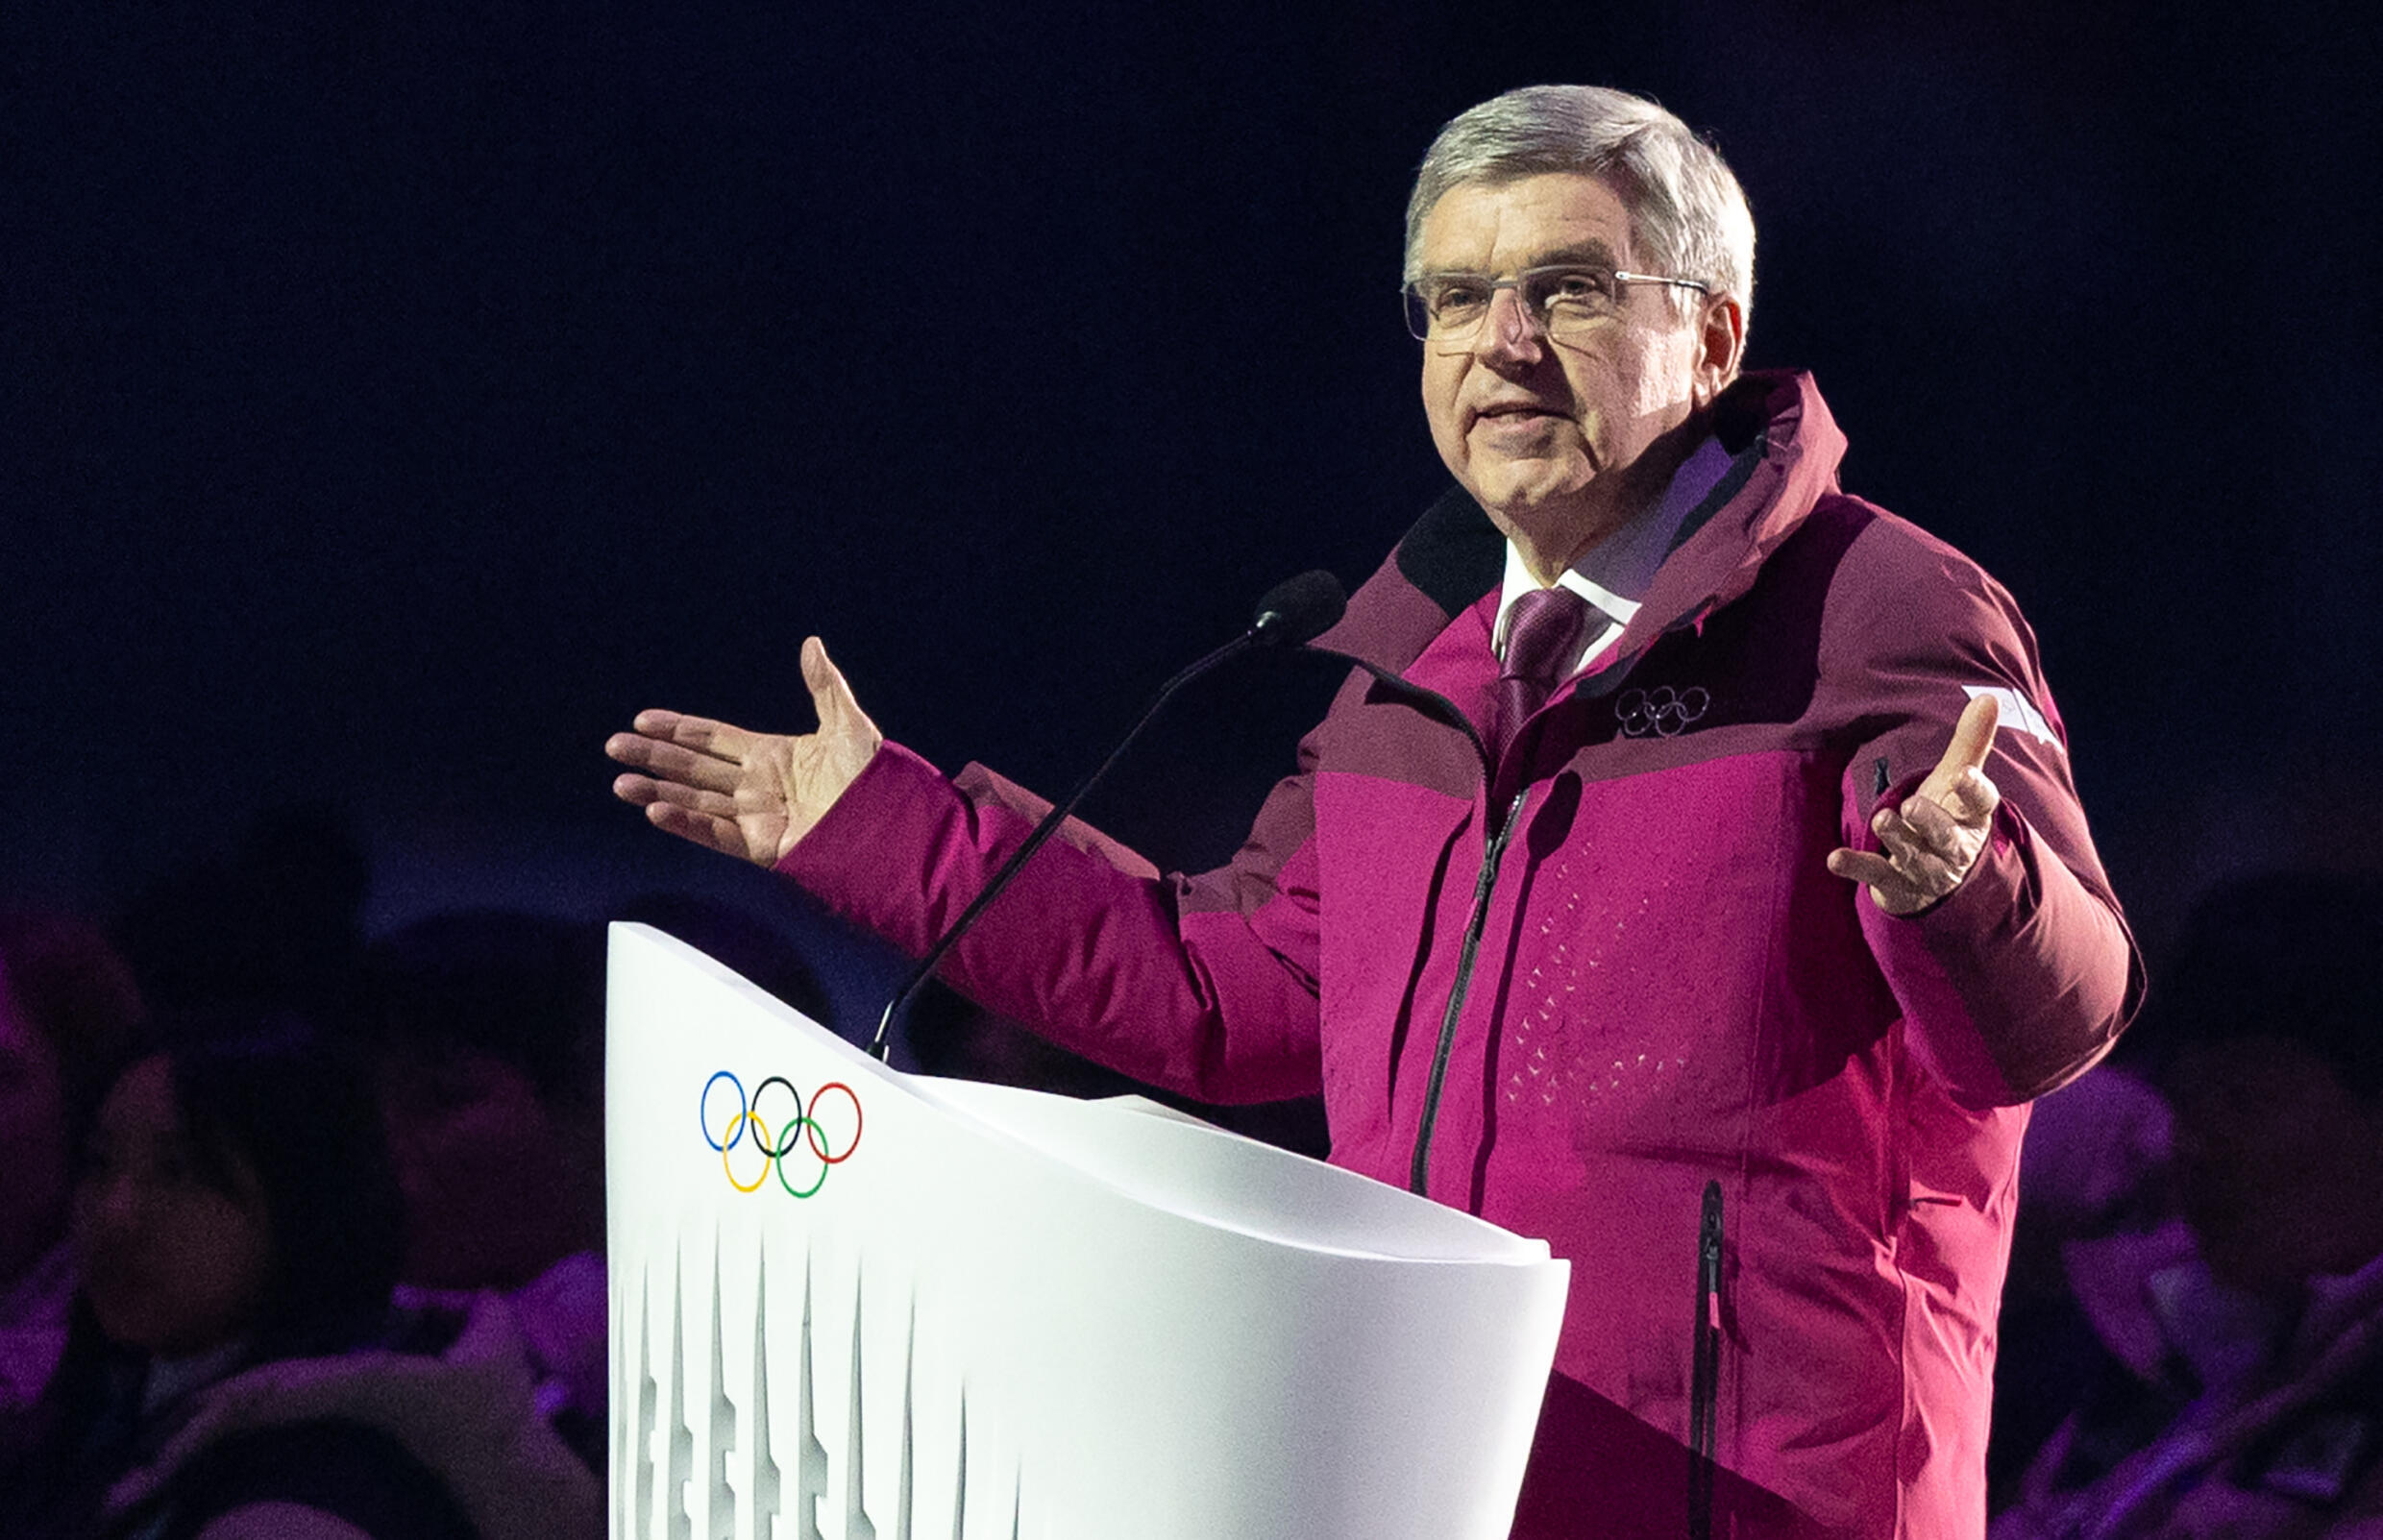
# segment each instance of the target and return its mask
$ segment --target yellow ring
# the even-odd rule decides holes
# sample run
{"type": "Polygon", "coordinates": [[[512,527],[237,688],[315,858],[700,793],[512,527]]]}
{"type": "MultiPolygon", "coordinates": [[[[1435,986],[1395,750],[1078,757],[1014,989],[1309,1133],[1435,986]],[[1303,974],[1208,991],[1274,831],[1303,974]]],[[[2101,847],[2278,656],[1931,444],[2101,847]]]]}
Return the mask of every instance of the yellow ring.
{"type": "Polygon", "coordinates": [[[771,1167],[769,1134],[761,1119],[748,1111],[741,1111],[728,1126],[721,1140],[724,1170],[732,1187],[741,1192],[749,1194],[757,1191],[768,1178],[771,1167]],[[754,1183],[749,1186],[737,1182],[729,1165],[728,1151],[736,1142],[736,1136],[748,1120],[758,1131],[757,1139],[765,1157],[754,1183]]]}

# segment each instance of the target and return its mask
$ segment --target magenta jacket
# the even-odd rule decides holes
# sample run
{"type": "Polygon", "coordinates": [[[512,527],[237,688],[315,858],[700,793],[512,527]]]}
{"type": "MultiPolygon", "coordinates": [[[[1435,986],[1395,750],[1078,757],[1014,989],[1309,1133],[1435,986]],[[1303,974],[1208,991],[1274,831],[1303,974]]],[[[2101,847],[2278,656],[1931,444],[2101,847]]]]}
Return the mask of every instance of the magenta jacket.
{"type": "MultiPolygon", "coordinates": [[[[2101,1055],[2141,996],[2140,964],[2091,843],[2031,633],[2008,595],[1965,556],[1836,487],[1844,441],[1806,376],[1743,379],[1712,414],[1732,469],[1692,515],[1617,647],[1549,699],[1492,774],[1485,764],[1503,540],[1468,498],[1453,492],[1411,530],[1322,643],[1399,673],[1403,687],[1354,672],[1228,868],[1169,876],[1079,824],[1062,833],[945,966],[982,1004],[1132,1075],[1216,1102],[1324,1093],[1337,1162],[1547,1240],[1574,1264],[1570,1303],[1516,1535],[1688,1535],[1709,1509],[1711,1534],[1980,1535],[1992,1356],[2027,1103],[2101,1055]],[[1975,689],[2007,691],[1989,772],[2004,798],[1990,843],[1961,889],[1920,917],[1891,918],[1825,868],[1826,855],[1928,773],[1975,689]]],[[[779,868],[844,915],[921,952],[1047,805],[975,766],[951,780],[890,744],[779,868]]]]}

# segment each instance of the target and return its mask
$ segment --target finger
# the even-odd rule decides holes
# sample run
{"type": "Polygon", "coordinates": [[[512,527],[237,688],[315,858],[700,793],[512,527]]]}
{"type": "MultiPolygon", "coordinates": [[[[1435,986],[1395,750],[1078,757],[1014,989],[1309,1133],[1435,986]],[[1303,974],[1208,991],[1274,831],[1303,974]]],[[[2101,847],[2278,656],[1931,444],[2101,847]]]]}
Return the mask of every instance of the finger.
{"type": "Polygon", "coordinates": [[[674,744],[628,734],[616,734],[606,744],[606,753],[617,761],[646,771],[656,779],[724,793],[734,791],[742,779],[742,768],[739,764],[685,748],[674,744]]]}
{"type": "Polygon", "coordinates": [[[732,724],[660,709],[651,709],[639,712],[631,722],[637,734],[649,740],[667,742],[734,763],[741,763],[757,736],[732,724]]]}
{"type": "Polygon", "coordinates": [[[1906,810],[1925,803],[1943,808],[1955,821],[1974,829],[1984,827],[2000,804],[2000,790],[1982,769],[1965,765],[1951,769],[1941,764],[1902,805],[1906,810]]]}
{"type": "Polygon", "coordinates": [[[1958,862],[1961,858],[1966,835],[1982,824],[1982,819],[1971,820],[1930,798],[1914,796],[1895,810],[1902,824],[1922,846],[1939,858],[1949,862],[1958,862]]]}
{"type": "Polygon", "coordinates": [[[646,808],[647,819],[658,828],[717,851],[742,859],[748,854],[741,829],[733,820],[707,817],[667,801],[656,801],[646,808]]]}
{"type": "Polygon", "coordinates": [[[1828,857],[1828,869],[1834,875],[1878,889],[1903,886],[1904,878],[1887,859],[1875,853],[1839,847],[1828,857]]]}
{"type": "Polygon", "coordinates": [[[1937,892],[1920,883],[1880,855],[1842,847],[1829,857],[1828,868],[1835,875],[1863,885],[1877,908],[1887,915],[1904,916],[1917,912],[1940,895],[1937,892]]]}
{"type": "Polygon", "coordinates": [[[631,731],[611,734],[605,741],[604,749],[606,755],[621,763],[641,766],[647,764],[657,742],[631,731]]]}
{"type": "Polygon", "coordinates": [[[1959,858],[1939,853],[1906,820],[1897,818],[1879,821],[1875,827],[1888,859],[1902,880],[1916,891],[1934,892],[1946,886],[1959,858]]]}
{"type": "Polygon", "coordinates": [[[732,795],[634,775],[621,775],[614,784],[615,794],[624,800],[642,807],[666,802],[700,815],[733,822],[743,810],[732,795]]]}
{"type": "Polygon", "coordinates": [[[801,671],[823,731],[837,734],[874,731],[843,674],[829,657],[823,641],[817,636],[806,638],[800,653],[801,671]]]}
{"type": "Polygon", "coordinates": [[[1955,723],[1951,742],[1930,779],[1941,778],[1949,783],[1957,779],[1963,770],[1982,770],[1992,747],[1999,720],[1999,705],[1992,695],[1980,695],[1971,700],[1955,723]]]}
{"type": "Polygon", "coordinates": [[[1981,769],[1964,768],[1951,785],[1940,790],[1928,799],[1944,808],[1954,820],[1972,829],[1982,829],[1991,820],[2000,803],[1999,788],[1981,769]]]}

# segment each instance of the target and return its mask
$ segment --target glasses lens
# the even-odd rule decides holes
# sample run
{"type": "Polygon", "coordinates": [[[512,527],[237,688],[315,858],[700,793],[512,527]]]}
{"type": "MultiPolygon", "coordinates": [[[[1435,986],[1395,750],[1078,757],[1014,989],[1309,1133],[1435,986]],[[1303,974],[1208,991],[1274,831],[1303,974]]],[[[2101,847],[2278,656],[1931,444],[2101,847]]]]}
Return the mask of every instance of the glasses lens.
{"type": "Polygon", "coordinates": [[[1434,275],[1408,286],[1408,324],[1411,333],[1419,339],[1461,348],[1474,335],[1489,309],[1496,283],[1469,275],[1434,275]]]}
{"type": "Polygon", "coordinates": [[[1409,285],[1403,292],[1406,326],[1411,335],[1418,340],[1430,340],[1434,334],[1431,313],[1427,304],[1415,285],[1409,285]]]}
{"type": "Polygon", "coordinates": [[[1550,334],[1564,334],[1587,328],[1614,313],[1616,283],[1612,274],[1595,268],[1570,267],[1535,270],[1523,276],[1520,295],[1532,313],[1543,317],[1550,334]]]}
{"type": "Polygon", "coordinates": [[[1527,326],[1535,323],[1550,336],[1573,335],[1609,320],[1619,312],[1620,278],[1611,270],[1590,266],[1563,266],[1529,270],[1512,280],[1494,280],[1474,275],[1453,274],[1431,275],[1406,286],[1404,292],[1406,322],[1411,336],[1462,350],[1474,337],[1491,309],[1496,290],[1511,287],[1527,326]]]}

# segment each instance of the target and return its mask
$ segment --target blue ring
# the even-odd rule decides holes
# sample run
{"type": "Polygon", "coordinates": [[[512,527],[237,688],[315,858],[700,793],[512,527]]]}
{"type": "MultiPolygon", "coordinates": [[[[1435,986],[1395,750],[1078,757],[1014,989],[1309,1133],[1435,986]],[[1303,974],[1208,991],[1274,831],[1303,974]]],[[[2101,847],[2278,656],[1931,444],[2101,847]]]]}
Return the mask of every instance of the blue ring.
{"type": "Polygon", "coordinates": [[[724,1069],[716,1072],[707,1082],[699,1102],[699,1118],[703,1137],[713,1150],[723,1153],[743,1140],[750,1108],[741,1082],[732,1072],[724,1069]],[[732,1124],[736,1134],[725,1144],[714,1138],[709,1132],[707,1112],[709,1091],[724,1077],[736,1087],[740,1101],[740,1112],[732,1124]]]}

